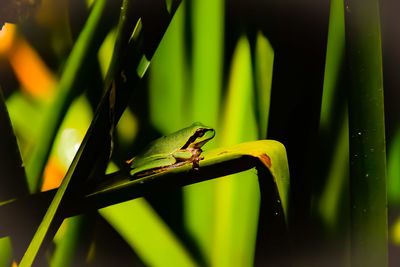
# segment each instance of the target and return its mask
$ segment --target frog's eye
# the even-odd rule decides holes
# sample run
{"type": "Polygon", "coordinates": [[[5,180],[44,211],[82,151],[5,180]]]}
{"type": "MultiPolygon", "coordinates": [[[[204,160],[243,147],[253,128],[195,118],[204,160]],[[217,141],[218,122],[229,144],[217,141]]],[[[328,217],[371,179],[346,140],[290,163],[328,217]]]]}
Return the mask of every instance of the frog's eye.
{"type": "Polygon", "coordinates": [[[205,132],[204,129],[200,129],[198,130],[197,131],[197,137],[201,137],[204,136],[205,132]]]}

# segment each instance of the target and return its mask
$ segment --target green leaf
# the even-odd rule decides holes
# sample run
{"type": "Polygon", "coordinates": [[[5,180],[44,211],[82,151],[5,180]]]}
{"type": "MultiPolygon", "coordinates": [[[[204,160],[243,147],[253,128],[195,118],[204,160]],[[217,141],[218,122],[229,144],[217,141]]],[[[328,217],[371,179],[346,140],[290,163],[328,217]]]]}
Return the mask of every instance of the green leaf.
{"type": "MultiPolygon", "coordinates": [[[[77,176],[85,167],[85,162],[80,164],[78,171],[76,169],[86,146],[87,140],[90,135],[87,134],[74,159],[62,183],[54,197],[26,252],[21,261],[19,266],[31,266],[45,239],[47,236],[47,241],[51,240],[56,230],[56,225],[62,222],[63,218],[56,215],[60,205],[68,195],[67,189],[73,188],[70,184],[73,175],[77,176]]],[[[66,84],[68,85],[63,93],[66,94],[60,101],[67,97],[69,93],[68,89],[72,86],[78,68],[76,65],[81,63],[81,60],[84,58],[81,53],[86,53],[85,48],[88,49],[85,44],[86,38],[91,39],[94,33],[96,28],[100,25],[99,21],[101,20],[107,2],[103,0],[98,0],[95,4],[81,35],[76,44],[69,60],[71,67],[67,69],[65,76],[66,84]]],[[[49,138],[45,137],[46,144],[43,144],[43,150],[38,154],[34,163],[38,165],[31,165],[36,171],[32,171],[37,179],[40,176],[45,162],[50,151],[51,144],[55,137],[56,129],[59,125],[61,120],[58,118],[54,120],[55,124],[54,132],[50,131],[49,138]]],[[[65,112],[63,103],[58,103],[57,110],[60,112],[54,112],[57,116],[65,112]]],[[[37,185],[37,180],[30,184],[32,189],[37,185]]],[[[92,159],[85,155],[86,163],[92,159]]],[[[94,131],[95,127],[91,127],[88,132],[94,131]]]]}
{"type": "Polygon", "coordinates": [[[184,33],[185,4],[182,3],[176,13],[165,35],[155,53],[150,69],[149,76],[150,118],[151,122],[161,133],[165,134],[170,133],[178,129],[182,128],[187,124],[184,119],[185,115],[189,112],[187,105],[187,89],[185,93],[188,72],[185,60],[184,33]]]}
{"type": "Polygon", "coordinates": [[[151,266],[199,266],[187,252],[186,249],[174,235],[164,222],[152,208],[148,202],[143,198],[133,200],[101,209],[99,212],[114,228],[132,248],[146,265],[151,266]]]}
{"type": "MultiPolygon", "coordinates": [[[[253,265],[260,203],[260,191],[257,177],[254,172],[250,171],[244,173],[236,174],[217,182],[215,201],[216,209],[215,213],[216,221],[212,260],[212,265],[217,266],[249,266],[253,265]]],[[[223,146],[235,144],[246,141],[258,139],[258,128],[256,122],[256,111],[255,104],[253,75],[250,45],[246,37],[242,35],[238,41],[232,59],[227,95],[225,99],[222,121],[222,125],[220,133],[216,137],[223,146]]]]}
{"type": "MultiPolygon", "coordinates": [[[[191,36],[191,69],[190,78],[191,86],[188,86],[190,94],[185,100],[185,107],[190,109],[183,115],[189,122],[198,121],[215,128],[218,134],[220,132],[218,120],[220,116],[221,97],[223,88],[223,73],[225,2],[224,0],[194,0],[186,3],[190,4],[191,36]]],[[[208,261],[213,253],[213,236],[215,225],[214,217],[215,209],[215,181],[209,182],[186,188],[183,191],[185,224],[189,233],[196,242],[200,251],[208,261]]],[[[214,142],[214,147],[218,146],[217,142],[214,142]]]]}
{"type": "Polygon", "coordinates": [[[400,129],[398,128],[395,132],[388,150],[388,188],[387,186],[388,192],[388,201],[390,205],[395,205],[395,206],[400,204],[400,163],[399,165],[400,159],[400,129]]]}
{"type": "Polygon", "coordinates": [[[55,138],[60,125],[71,103],[85,88],[85,82],[91,78],[90,71],[97,60],[96,56],[97,50],[104,38],[110,23],[105,23],[105,15],[107,11],[107,2],[100,0],[94,6],[89,17],[72,50],[65,65],[57,90],[57,98],[51,103],[41,124],[40,138],[36,144],[26,167],[30,192],[35,192],[39,191],[42,181],[42,175],[55,138]]]}
{"type": "Polygon", "coordinates": [[[323,90],[320,119],[320,131],[323,133],[329,132],[329,130],[334,130],[332,122],[337,112],[337,108],[341,106],[334,100],[340,98],[341,84],[340,82],[342,78],[345,48],[345,41],[344,10],[343,1],[339,0],[333,0],[331,3],[328,34],[327,49],[324,78],[323,90]]]}
{"type": "Polygon", "coordinates": [[[347,188],[346,183],[349,177],[349,149],[348,126],[347,113],[346,116],[342,123],[339,134],[338,141],[334,143],[336,146],[333,152],[332,161],[329,167],[328,175],[326,184],[318,203],[318,210],[326,228],[333,232],[335,231],[340,224],[338,219],[341,212],[341,207],[344,189],[347,188]]]}
{"type": "Polygon", "coordinates": [[[257,101],[256,106],[257,114],[256,112],[260,139],[261,138],[265,138],[267,135],[267,131],[270,105],[271,89],[273,69],[274,53],[273,49],[267,38],[260,32],[258,32],[256,37],[255,58],[255,76],[256,98],[257,101]]]}
{"type": "Polygon", "coordinates": [[[353,267],[364,266],[388,266],[388,233],[386,187],[386,164],[385,141],[384,107],[383,94],[382,59],[379,8],[379,0],[349,0],[345,2],[346,17],[346,50],[348,63],[349,85],[349,115],[350,161],[351,230],[351,263],[353,267]]]}
{"type": "Polygon", "coordinates": [[[64,267],[73,266],[74,260],[76,257],[77,252],[80,247],[80,244],[84,242],[83,238],[88,238],[83,231],[90,231],[86,228],[92,227],[92,225],[88,226],[89,222],[92,223],[94,222],[89,220],[90,215],[82,215],[76,216],[64,220],[63,225],[59,228],[61,229],[65,226],[62,236],[59,240],[56,240],[57,235],[54,239],[56,244],[54,253],[50,261],[50,266],[55,267],[64,267]]]}
{"type": "Polygon", "coordinates": [[[6,237],[2,237],[4,238],[0,238],[0,266],[11,266],[12,262],[12,250],[10,238],[6,237]]]}
{"type": "Polygon", "coordinates": [[[277,187],[285,215],[287,216],[288,195],[289,187],[289,173],[285,148],[281,143],[271,140],[261,140],[257,141],[247,142],[229,147],[221,148],[205,151],[201,154],[204,160],[200,161],[200,167],[198,171],[194,171],[192,165],[185,165],[180,167],[132,181],[129,181],[130,177],[118,175],[106,181],[93,190],[93,192],[86,194],[81,207],[76,207],[76,212],[72,211],[72,214],[77,214],[78,209],[86,207],[99,208],[118,203],[122,201],[131,199],[143,196],[149,192],[168,189],[191,184],[247,170],[255,167],[261,164],[265,169],[261,171],[266,171],[270,173],[277,187]]]}
{"type": "MultiPolygon", "coordinates": [[[[74,205],[65,210],[63,215],[66,217],[78,215],[85,211],[90,210],[98,209],[143,196],[152,192],[162,191],[221,177],[231,174],[251,169],[257,167],[263,172],[267,173],[273,180],[277,190],[282,208],[286,217],[288,209],[289,185],[290,185],[288,164],[285,147],[279,142],[272,140],[261,140],[257,141],[247,142],[228,147],[204,151],[202,155],[204,159],[200,161],[200,166],[199,170],[195,171],[191,164],[186,165],[131,181],[129,175],[118,172],[108,175],[108,179],[102,179],[104,182],[86,193],[82,199],[77,199],[80,205],[74,205]]],[[[0,206],[0,215],[6,214],[8,210],[19,206],[19,205],[28,207],[36,212],[45,212],[46,208],[51,201],[57,190],[51,190],[32,195],[25,199],[21,199],[6,203],[0,206]]],[[[6,223],[6,221],[0,221],[0,226],[6,223]]],[[[7,233],[2,232],[0,237],[7,233]]]]}
{"type": "MultiPolygon", "coordinates": [[[[152,56],[177,7],[177,5],[168,15],[167,20],[154,21],[155,25],[149,25],[154,22],[147,19],[152,13],[146,13],[145,18],[151,29],[156,28],[155,35],[144,35],[140,27],[135,27],[132,34],[128,27],[123,27],[122,31],[124,36],[116,39],[115,51],[105,83],[107,90],[101,101],[88,131],[62,183],[58,189],[40,225],[19,266],[31,266],[40,248],[44,249],[43,243],[52,239],[58,227],[64,218],[63,211],[70,206],[75,206],[76,197],[82,193],[85,182],[92,183],[93,179],[88,181],[88,177],[94,177],[102,175],[106,168],[111,151],[114,128],[127,104],[131,91],[131,87],[136,85],[143,76],[145,72],[137,72],[144,59],[148,61],[152,56]],[[123,41],[129,39],[128,44],[123,41]]],[[[107,5],[108,1],[100,0],[96,2],[86,25],[92,25],[98,18],[107,5]]],[[[137,18],[137,14],[126,11],[129,15],[127,21],[129,26],[137,18]]],[[[153,11],[157,14],[165,16],[165,10],[160,8],[153,11]]],[[[141,25],[140,17],[135,25],[141,25]]],[[[129,11],[134,10],[129,4],[129,11]]],[[[125,0],[124,4],[130,3],[125,0]]],[[[126,6],[122,8],[123,12],[126,6]]]]}
{"type": "MultiPolygon", "coordinates": [[[[343,226],[343,216],[347,224],[349,220],[346,207],[348,202],[349,156],[348,125],[347,100],[347,94],[344,82],[345,31],[344,10],[343,1],[339,0],[331,1],[326,59],[325,66],[324,80],[319,129],[319,145],[317,153],[327,155],[327,157],[319,157],[317,170],[319,183],[324,185],[319,195],[314,195],[314,213],[322,219],[323,226],[331,236],[337,242],[338,232],[342,232],[343,226]]],[[[348,263],[346,256],[341,257],[336,257],[336,260],[342,260],[348,263]]],[[[345,243],[340,249],[347,247],[347,243],[342,237],[339,241],[345,243]]],[[[337,265],[344,265],[344,262],[336,262],[337,265]]],[[[332,240],[326,240],[326,242],[332,242],[332,240]]]]}

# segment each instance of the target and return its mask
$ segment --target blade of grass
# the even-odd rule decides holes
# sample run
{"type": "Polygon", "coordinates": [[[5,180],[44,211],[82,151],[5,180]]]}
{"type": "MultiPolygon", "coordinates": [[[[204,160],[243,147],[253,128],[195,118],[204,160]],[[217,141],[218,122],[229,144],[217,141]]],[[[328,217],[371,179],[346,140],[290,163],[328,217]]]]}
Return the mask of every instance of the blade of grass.
{"type": "Polygon", "coordinates": [[[386,164],[384,110],[383,97],[382,64],[379,7],[379,0],[346,0],[345,4],[346,34],[346,49],[347,55],[350,92],[349,103],[350,166],[351,224],[351,262],[353,267],[362,266],[388,266],[388,236],[386,188],[386,164]]]}
{"type": "Polygon", "coordinates": [[[2,237],[4,238],[0,238],[0,266],[11,266],[12,260],[12,251],[11,242],[9,237],[2,237]]]}
{"type": "Polygon", "coordinates": [[[150,109],[151,123],[163,134],[171,133],[178,129],[182,128],[187,123],[184,119],[187,107],[187,101],[185,101],[185,88],[187,83],[186,78],[187,74],[185,61],[184,32],[185,4],[182,3],[176,13],[169,27],[154,56],[150,70],[149,91],[150,97],[150,109]]]}
{"type": "MultiPolygon", "coordinates": [[[[188,112],[185,90],[187,82],[187,75],[185,58],[185,25],[184,21],[185,17],[186,6],[183,2],[177,10],[159,46],[156,51],[149,70],[149,97],[150,119],[151,127],[155,128],[162,134],[167,134],[172,132],[185,126],[185,116],[188,112]]],[[[166,224],[176,236],[175,238],[179,238],[187,251],[191,253],[194,257],[200,258],[198,251],[190,238],[185,231],[183,223],[183,214],[182,191],[179,187],[177,190],[160,194],[146,196],[146,199],[160,216],[155,216],[143,218],[136,218],[136,223],[140,223],[144,220],[150,221],[163,219],[163,222],[154,222],[146,224],[153,226],[162,225],[166,224]]],[[[152,249],[146,246],[146,243],[137,242],[138,250],[145,252],[152,249]]],[[[136,103],[136,108],[141,109],[147,109],[146,103],[136,103]]],[[[144,224],[139,231],[162,231],[159,229],[155,229],[149,230],[144,224]]],[[[167,256],[164,262],[169,262],[170,258],[166,255],[161,253],[157,259],[162,261],[163,256],[167,256]]],[[[119,220],[125,220],[125,216],[121,214],[119,220]]],[[[149,205],[141,205],[144,210],[149,205]]],[[[150,141],[148,134],[146,140],[150,141]]],[[[147,125],[146,121],[141,124],[147,125]]],[[[132,206],[126,206],[127,209],[132,206]]]]}
{"type": "Polygon", "coordinates": [[[388,156],[388,187],[387,185],[388,193],[388,203],[395,206],[400,204],[400,163],[399,165],[400,159],[400,129],[396,129],[395,133],[391,143],[389,147],[388,156]]]}
{"type": "MultiPolygon", "coordinates": [[[[156,51],[150,67],[150,111],[152,124],[164,134],[182,127],[182,121],[180,121],[183,106],[183,70],[183,30],[184,6],[180,5],[173,18],[159,46],[156,51]],[[164,118],[174,118],[173,120],[164,118]]],[[[107,208],[106,210],[100,212],[103,216],[111,225],[115,226],[116,231],[127,241],[143,261],[156,264],[163,261],[165,266],[173,259],[181,263],[185,266],[192,261],[185,250],[177,243],[178,241],[159,216],[155,215],[153,210],[144,199],[139,202],[107,208]],[[164,239],[162,246],[167,246],[175,256],[171,258],[171,255],[155,252],[160,251],[158,247],[150,246],[145,242],[139,242],[143,234],[149,234],[149,238],[154,234],[158,234],[164,239]],[[131,214],[132,219],[128,220],[126,214],[131,214]],[[108,216],[110,214],[114,215],[112,217],[108,216]],[[140,227],[135,227],[135,225],[140,225],[140,227]],[[159,256],[154,257],[155,254],[159,256]]],[[[169,214],[175,218],[180,215],[175,216],[175,210],[169,214]]],[[[148,240],[148,238],[142,238],[142,240],[148,240]]],[[[168,201],[164,200],[164,204],[168,201]]]]}
{"type": "Polygon", "coordinates": [[[83,85],[85,80],[89,80],[91,67],[96,61],[96,57],[97,49],[100,45],[110,25],[111,24],[105,22],[105,14],[107,11],[107,4],[100,1],[92,10],[90,15],[67,61],[57,89],[57,96],[54,102],[51,103],[42,122],[40,135],[40,138],[35,146],[31,156],[26,166],[29,188],[31,192],[36,192],[41,188],[42,178],[42,174],[52,147],[56,134],[64,116],[73,99],[83,91],[83,85]]]}
{"type": "Polygon", "coordinates": [[[83,238],[88,238],[88,234],[90,237],[90,230],[93,226],[88,224],[92,223],[90,216],[86,215],[81,215],[72,217],[64,221],[66,228],[61,238],[55,242],[56,246],[53,256],[50,261],[50,266],[57,267],[63,267],[74,266],[74,262],[76,265],[77,256],[79,249],[82,249],[82,244],[88,241],[83,238]]]}
{"type": "Polygon", "coordinates": [[[259,130],[259,138],[266,138],[267,134],[268,121],[269,117],[269,111],[271,92],[271,88],[273,68],[274,52],[272,47],[267,38],[260,32],[257,33],[256,42],[254,63],[255,65],[255,81],[257,106],[257,122],[259,130]]]}
{"type": "Polygon", "coordinates": [[[30,148],[32,143],[37,139],[39,127],[32,127],[32,123],[35,125],[39,123],[42,111],[41,106],[36,105],[32,102],[25,98],[22,94],[18,93],[14,93],[10,95],[6,101],[7,107],[14,127],[16,132],[20,138],[21,146],[22,151],[21,152],[22,155],[26,155],[30,148]]]}
{"type": "MultiPolygon", "coordinates": [[[[88,177],[91,171],[86,168],[85,164],[92,164],[95,159],[87,154],[92,152],[85,149],[91,132],[96,131],[98,138],[107,145],[107,134],[102,136],[100,131],[104,132],[103,127],[109,129],[109,118],[99,123],[92,124],[79,149],[64,179],[46,213],[20,263],[22,267],[32,265],[40,248],[44,249],[42,245],[45,240],[48,242],[51,240],[63,218],[55,215],[60,212],[60,204],[65,203],[65,199],[68,197],[67,188],[70,195],[72,194],[70,181],[72,180],[79,185],[79,180],[72,179],[73,175],[78,176],[80,175],[88,177]],[[81,157],[85,160],[80,161],[81,157]]],[[[86,41],[86,35],[91,35],[100,24],[103,12],[107,6],[105,1],[101,0],[96,2],[86,24],[82,33],[78,39],[77,44],[81,45],[85,48],[85,43],[79,43],[86,41]]],[[[79,53],[86,52],[80,46],[76,46],[76,53],[69,63],[73,66],[77,63],[81,63],[82,55],[79,53]]],[[[97,114],[101,119],[101,114],[107,113],[106,118],[110,117],[108,102],[110,96],[110,92],[104,96],[106,100],[105,108],[99,109],[101,113],[97,114]]],[[[49,151],[43,151],[46,153],[40,153],[44,162],[48,155],[49,151]]],[[[46,148],[49,149],[54,138],[52,135],[51,141],[46,148]]],[[[36,174],[40,176],[41,171],[37,169],[36,174]]],[[[77,74],[73,72],[65,76],[69,79],[68,75],[77,74]]],[[[89,146],[94,144],[90,142],[89,146]]],[[[40,165],[41,161],[36,163],[40,165]]],[[[93,141],[94,138],[88,141],[93,141]]],[[[77,69],[71,68],[75,71],[77,69]]],[[[59,123],[57,120],[57,127],[59,123]]],[[[35,184],[30,185],[35,186],[35,184]]]]}
{"type": "MultiPolygon", "coordinates": [[[[348,227],[349,222],[348,209],[342,206],[348,206],[347,199],[349,183],[346,182],[349,175],[349,167],[348,162],[349,158],[348,127],[347,98],[346,89],[344,79],[345,33],[344,8],[343,1],[339,0],[331,1],[326,59],[325,66],[324,80],[319,129],[319,144],[318,153],[329,156],[319,158],[316,170],[320,179],[315,183],[318,189],[314,189],[314,201],[313,212],[316,217],[320,217],[323,223],[322,227],[326,230],[325,234],[330,240],[325,242],[338,241],[338,236],[340,236],[339,242],[346,240],[346,245],[338,247],[341,249],[345,247],[348,252],[348,240],[341,235],[348,227]],[[345,216],[345,222],[342,220],[345,216]]],[[[342,262],[335,262],[339,265],[346,265],[342,262]]],[[[347,261],[344,256],[341,260],[347,261]]],[[[339,260],[340,256],[335,259],[339,260]]]]}
{"type": "MultiPolygon", "coordinates": [[[[88,248],[89,247],[84,247],[89,242],[84,240],[92,236],[92,229],[88,224],[93,222],[93,214],[83,214],[85,215],[76,216],[64,221],[66,230],[62,231],[61,238],[56,240],[63,226],[62,224],[54,239],[56,243],[56,248],[50,262],[50,266],[72,266],[75,264],[80,264],[83,262],[78,262],[81,258],[88,248]]],[[[114,53],[114,58],[113,56],[114,48],[118,49],[121,44],[122,36],[127,26],[126,14],[127,8],[127,1],[125,0],[122,6],[119,21],[117,28],[109,33],[103,43],[99,50],[98,57],[102,56],[103,61],[99,59],[101,66],[101,68],[104,78],[107,74],[109,80],[114,74],[118,59],[117,57],[118,53],[114,53]],[[115,45],[116,41],[119,44],[115,45]]],[[[65,118],[65,123],[69,119],[65,118]]],[[[85,125],[89,126],[90,122],[85,125]]],[[[66,151],[68,147],[63,150],[66,151]]],[[[57,139],[55,143],[57,144],[57,139]]]]}
{"type": "Polygon", "coordinates": [[[122,203],[99,210],[100,214],[116,229],[125,240],[135,251],[145,264],[149,266],[198,266],[198,264],[193,260],[179,241],[164,222],[152,208],[144,198],[138,199],[122,203]],[[122,215],[124,219],[120,219],[122,215]]]}
{"type": "Polygon", "coordinates": [[[348,165],[349,155],[348,124],[347,113],[345,119],[344,119],[340,130],[338,142],[336,142],[336,148],[333,153],[332,161],[328,172],[327,183],[323,192],[319,200],[318,206],[319,212],[326,228],[333,232],[338,230],[336,227],[340,225],[338,220],[340,213],[340,207],[343,189],[346,188],[345,183],[347,181],[349,174],[349,163],[348,165]]]}
{"type": "Polygon", "coordinates": [[[193,113],[193,118],[202,122],[207,125],[217,125],[222,81],[222,67],[224,20],[224,1],[220,0],[196,0],[191,2],[192,7],[193,49],[193,93],[192,97],[193,113]]]}
{"type": "MultiPolygon", "coordinates": [[[[212,260],[212,265],[217,266],[249,266],[253,265],[253,261],[257,228],[260,198],[257,177],[254,172],[246,172],[232,176],[218,182],[216,196],[216,207],[215,218],[216,224],[212,260]]],[[[224,145],[230,145],[245,141],[258,139],[258,130],[255,119],[254,98],[253,92],[254,88],[250,47],[249,43],[246,37],[242,36],[238,41],[232,60],[230,78],[228,88],[228,93],[225,105],[223,121],[223,127],[220,136],[220,142],[224,145]]]]}
{"type": "MultiPolygon", "coordinates": [[[[187,122],[199,121],[205,124],[215,128],[217,133],[219,132],[218,123],[220,110],[219,109],[222,89],[224,26],[224,0],[196,0],[190,2],[192,42],[192,69],[191,78],[192,86],[191,97],[185,101],[187,107],[190,105],[187,115],[187,122]]],[[[189,232],[196,241],[203,255],[209,260],[213,252],[212,246],[213,240],[214,223],[213,219],[214,215],[214,198],[216,186],[214,181],[201,184],[184,189],[184,220],[189,232]]],[[[216,141],[212,145],[217,146],[216,141]]]]}
{"type": "Polygon", "coordinates": [[[320,132],[324,134],[330,130],[332,130],[332,121],[337,111],[335,108],[335,99],[337,99],[341,78],[341,73],[343,70],[343,64],[345,45],[345,41],[344,10],[343,1],[339,0],[332,0],[331,4],[329,22],[328,36],[324,78],[323,90],[320,119],[320,132]]]}

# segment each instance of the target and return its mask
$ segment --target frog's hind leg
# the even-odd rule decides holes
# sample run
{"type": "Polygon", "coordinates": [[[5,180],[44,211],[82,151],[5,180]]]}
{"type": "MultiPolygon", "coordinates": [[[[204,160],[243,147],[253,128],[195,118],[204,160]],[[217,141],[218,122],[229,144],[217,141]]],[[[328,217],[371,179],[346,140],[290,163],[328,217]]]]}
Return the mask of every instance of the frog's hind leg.
{"type": "Polygon", "coordinates": [[[172,156],[165,156],[161,158],[155,158],[152,160],[141,166],[134,168],[130,171],[131,180],[132,180],[152,174],[160,171],[165,167],[171,166],[172,165],[176,163],[176,159],[172,156]]]}

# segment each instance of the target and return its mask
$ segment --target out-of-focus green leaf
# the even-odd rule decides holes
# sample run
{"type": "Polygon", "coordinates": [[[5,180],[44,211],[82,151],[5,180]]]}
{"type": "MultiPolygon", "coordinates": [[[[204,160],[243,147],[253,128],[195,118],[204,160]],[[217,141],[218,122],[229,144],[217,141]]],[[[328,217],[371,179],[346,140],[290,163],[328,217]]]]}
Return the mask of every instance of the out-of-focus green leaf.
{"type": "Polygon", "coordinates": [[[331,4],[329,22],[328,37],[326,58],[325,67],[323,90],[320,119],[320,129],[323,133],[330,129],[329,125],[331,124],[334,110],[334,100],[338,90],[338,82],[340,79],[340,74],[342,70],[344,56],[345,44],[344,8],[342,0],[332,0],[331,4]]]}
{"type": "Polygon", "coordinates": [[[11,266],[12,260],[12,251],[11,242],[9,237],[2,237],[4,238],[0,238],[0,266],[11,266]]]}
{"type": "MultiPolygon", "coordinates": [[[[150,67],[150,89],[150,117],[152,125],[164,134],[175,131],[177,129],[182,128],[184,111],[184,104],[183,98],[185,78],[183,37],[185,9],[184,5],[180,5],[156,51],[150,67]]],[[[197,265],[190,256],[174,234],[148,203],[144,198],[140,200],[121,204],[101,210],[102,215],[131,246],[144,262],[152,266],[193,266],[197,265]]],[[[122,117],[118,127],[124,122],[122,117]]]]}
{"type": "Polygon", "coordinates": [[[388,266],[388,234],[387,211],[386,180],[385,124],[384,119],[384,109],[381,42],[379,6],[379,0],[349,0],[345,2],[346,38],[346,54],[348,62],[349,106],[350,177],[351,223],[351,261],[352,267],[383,266],[388,266]]]}
{"type": "MultiPolygon", "coordinates": [[[[30,184],[33,190],[38,183],[37,180],[40,176],[50,150],[51,144],[55,137],[56,130],[61,122],[59,116],[65,113],[64,109],[70,105],[64,106],[71,92],[70,90],[74,83],[79,66],[85,58],[81,53],[88,54],[87,48],[93,49],[91,42],[92,38],[99,26],[101,26],[100,21],[107,6],[107,1],[100,0],[95,3],[92,11],[82,32],[77,41],[66,68],[65,74],[65,87],[62,91],[65,95],[59,98],[60,102],[57,107],[57,111],[54,111],[57,118],[53,120],[54,132],[50,131],[49,135],[45,135],[42,140],[44,141],[43,148],[39,147],[40,151],[31,163],[34,170],[30,174],[34,177],[30,184]]],[[[51,231],[57,230],[50,227],[62,222],[63,217],[55,216],[62,201],[64,201],[67,190],[71,188],[70,183],[86,147],[87,140],[85,140],[79,149],[67,173],[45,215],[20,263],[20,266],[31,266],[45,239],[52,237],[51,231]]],[[[110,97],[108,93],[104,97],[110,97]]],[[[63,78],[60,84],[63,84],[63,78]]],[[[95,131],[92,127],[91,131],[95,131]]]]}
{"type": "MultiPolygon", "coordinates": [[[[143,34],[142,28],[135,27],[133,31],[130,27],[137,20],[136,25],[141,25],[141,19],[134,13],[129,1],[124,1],[121,10],[121,15],[127,9],[126,16],[121,16],[120,20],[130,21],[119,30],[122,34],[117,37],[113,57],[105,82],[107,89],[96,111],[94,118],[76,155],[68,171],[56,193],[41,223],[20,264],[22,266],[31,266],[40,248],[44,249],[43,242],[51,240],[56,230],[64,218],[63,207],[75,206],[76,197],[82,193],[84,185],[95,181],[87,179],[95,179],[103,174],[107,166],[112,147],[112,140],[115,126],[126,107],[131,91],[131,86],[135,86],[145,73],[147,68],[142,69],[143,62],[149,62],[153,54],[172,18],[180,1],[176,0],[169,14],[160,5],[152,12],[144,12],[143,19],[151,30],[146,31],[147,33],[143,34]],[[161,21],[151,21],[150,17],[156,14],[165,18],[161,21]]],[[[100,0],[95,3],[86,25],[94,28],[93,24],[109,2],[100,0]]]]}
{"type": "MultiPolygon", "coordinates": [[[[14,127],[18,137],[21,138],[25,145],[29,147],[32,142],[37,139],[39,133],[37,125],[39,123],[41,115],[40,116],[42,105],[36,105],[30,101],[20,93],[16,92],[9,96],[6,102],[9,113],[14,127]]],[[[22,151],[23,156],[25,152],[27,151],[22,151]]]]}
{"type": "Polygon", "coordinates": [[[98,57],[103,77],[105,77],[108,69],[110,65],[112,57],[112,53],[114,50],[114,46],[116,38],[117,33],[115,29],[109,32],[109,33],[100,47],[98,54],[98,57]]]}
{"type": "Polygon", "coordinates": [[[122,144],[131,144],[135,138],[138,132],[138,120],[137,118],[132,112],[129,108],[127,108],[122,115],[116,129],[117,133],[119,139],[122,144]]]}
{"type": "MultiPolygon", "coordinates": [[[[260,198],[257,176],[254,172],[248,172],[234,175],[218,182],[216,196],[216,221],[215,238],[213,247],[212,264],[215,266],[249,266],[253,265],[254,252],[257,229],[260,198]]],[[[241,37],[236,46],[232,60],[230,77],[223,118],[222,130],[218,139],[222,145],[230,145],[244,141],[255,140],[258,138],[258,130],[255,119],[254,99],[254,89],[250,46],[246,37],[241,37]]]]}
{"type": "MultiPolygon", "coordinates": [[[[196,0],[190,2],[191,10],[192,54],[191,97],[185,99],[185,109],[190,107],[188,113],[191,122],[198,121],[215,128],[218,136],[220,132],[218,121],[220,117],[220,101],[222,92],[223,72],[224,39],[225,1],[221,0],[196,0]]],[[[188,188],[184,188],[184,211],[185,221],[189,234],[193,237],[204,256],[209,260],[213,252],[213,248],[215,200],[215,180],[210,182],[196,185],[188,188]]],[[[214,148],[218,142],[214,142],[214,148]]]]}
{"type": "Polygon", "coordinates": [[[329,23],[327,49],[321,110],[320,119],[319,138],[323,148],[317,153],[326,153],[328,157],[320,157],[318,170],[324,177],[324,189],[320,196],[314,200],[319,203],[314,206],[317,210],[315,212],[321,216],[326,228],[333,232],[337,231],[340,226],[339,221],[341,211],[340,206],[343,194],[343,189],[349,187],[344,184],[349,174],[349,169],[348,162],[349,158],[348,151],[348,119],[347,111],[343,112],[347,106],[347,97],[341,95],[344,90],[340,86],[343,79],[345,35],[344,18],[344,10],[343,1],[339,0],[332,0],[331,5],[329,23]],[[331,158],[329,153],[333,153],[331,158]],[[331,162],[326,162],[328,158],[331,162]],[[324,170],[329,167],[329,170],[324,170]]]}
{"type": "Polygon", "coordinates": [[[115,205],[99,210],[100,214],[109,222],[135,251],[145,264],[151,266],[199,266],[188,254],[186,250],[162,220],[144,198],[137,199],[115,205]]]}
{"type": "Polygon", "coordinates": [[[337,226],[343,189],[345,188],[345,184],[349,176],[349,151],[348,128],[347,112],[346,117],[343,121],[341,129],[339,133],[340,135],[336,144],[337,145],[333,153],[333,159],[328,172],[327,182],[318,204],[319,211],[326,227],[332,231],[336,225],[337,226]]]}
{"type": "Polygon", "coordinates": [[[40,189],[42,180],[42,173],[46,164],[51,148],[59,127],[65,114],[73,99],[84,89],[84,81],[90,80],[90,70],[97,58],[95,56],[105,34],[105,30],[110,23],[105,23],[104,17],[107,10],[106,3],[100,2],[94,6],[85,26],[79,36],[67,61],[57,89],[57,96],[54,102],[49,106],[41,125],[40,137],[26,166],[29,188],[31,192],[36,192],[40,189]]]}
{"type": "MultiPolygon", "coordinates": [[[[81,96],[74,100],[65,117],[58,133],[51,153],[51,157],[57,157],[62,166],[67,170],[72,161],[87,130],[90,124],[92,113],[89,103],[84,96],[81,96]]],[[[81,248],[82,238],[87,237],[81,232],[84,231],[85,222],[87,224],[88,219],[86,215],[81,215],[83,216],[74,217],[64,221],[54,239],[56,244],[55,250],[50,262],[50,266],[58,267],[59,266],[73,266],[73,262],[78,250],[81,248]],[[64,227],[66,228],[61,238],[57,238],[57,236],[64,227]]]]}
{"type": "Polygon", "coordinates": [[[388,187],[387,185],[388,193],[388,200],[389,204],[394,205],[399,205],[400,203],[400,145],[400,129],[397,129],[391,142],[388,148],[388,187]]]}
{"type": "Polygon", "coordinates": [[[259,31],[256,38],[255,63],[255,79],[257,106],[257,117],[259,132],[259,137],[264,139],[267,135],[267,131],[269,115],[270,100],[271,94],[271,88],[273,69],[274,52],[267,38],[259,31]]]}
{"type": "Polygon", "coordinates": [[[222,81],[222,65],[224,26],[224,1],[220,0],[196,0],[191,2],[192,7],[193,51],[193,73],[192,78],[193,85],[192,105],[193,119],[200,121],[207,125],[216,125],[218,119],[222,81]]]}
{"type": "Polygon", "coordinates": [[[82,236],[85,236],[82,232],[84,227],[83,226],[87,220],[87,215],[82,215],[78,216],[72,217],[64,221],[62,227],[61,225],[60,230],[64,230],[61,237],[57,239],[57,235],[54,237],[55,241],[56,247],[53,255],[50,261],[50,267],[64,267],[73,266],[74,259],[77,253],[77,248],[79,248],[79,242],[82,242],[82,236]]]}
{"type": "Polygon", "coordinates": [[[390,234],[390,239],[394,245],[395,244],[396,246],[400,246],[400,218],[397,218],[390,228],[389,230],[390,234]]]}
{"type": "Polygon", "coordinates": [[[66,114],[64,119],[57,134],[51,154],[51,156],[56,156],[61,164],[65,167],[65,170],[67,170],[73,159],[78,148],[84,137],[86,132],[89,127],[91,120],[93,116],[92,111],[88,102],[86,98],[82,95],[74,100],[71,104],[70,108],[66,114]]]}
{"type": "Polygon", "coordinates": [[[186,87],[188,74],[185,59],[184,32],[185,4],[182,3],[172,21],[154,56],[150,70],[150,113],[151,123],[164,134],[173,132],[187,124],[185,118],[191,110],[188,101],[188,97],[186,87]]]}

